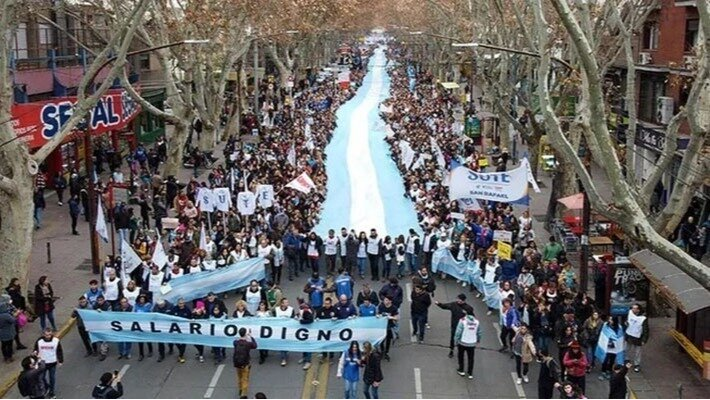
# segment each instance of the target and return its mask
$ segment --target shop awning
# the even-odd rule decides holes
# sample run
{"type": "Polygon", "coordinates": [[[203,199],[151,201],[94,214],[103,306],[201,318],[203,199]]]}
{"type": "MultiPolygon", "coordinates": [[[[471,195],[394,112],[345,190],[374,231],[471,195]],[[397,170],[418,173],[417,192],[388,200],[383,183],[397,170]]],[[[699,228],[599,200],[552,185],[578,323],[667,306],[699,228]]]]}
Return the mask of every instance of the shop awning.
{"type": "Polygon", "coordinates": [[[650,281],[657,289],[674,304],[685,313],[688,314],[710,307],[710,291],[702,286],[695,280],[682,271],[674,265],[647,249],[634,253],[629,258],[631,261],[650,281]]]}
{"type": "Polygon", "coordinates": [[[454,82],[442,82],[440,83],[443,88],[448,90],[453,89],[457,89],[460,87],[458,83],[454,82]]]}

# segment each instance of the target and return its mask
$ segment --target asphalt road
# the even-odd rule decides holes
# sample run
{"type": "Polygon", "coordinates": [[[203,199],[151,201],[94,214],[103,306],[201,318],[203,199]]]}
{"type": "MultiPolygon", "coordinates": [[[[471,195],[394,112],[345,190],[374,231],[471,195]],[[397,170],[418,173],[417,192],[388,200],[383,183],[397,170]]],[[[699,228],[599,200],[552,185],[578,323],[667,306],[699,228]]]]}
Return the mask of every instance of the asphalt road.
{"type": "MultiPolygon", "coordinates": [[[[531,364],[530,384],[515,385],[515,365],[509,355],[498,353],[497,315],[486,316],[486,306],[478,299],[468,296],[482,324],[482,342],[476,353],[473,380],[458,376],[456,358],[448,359],[449,312],[432,306],[429,313],[430,326],[422,345],[412,340],[409,319],[409,304],[406,299],[402,307],[403,316],[399,339],[395,342],[391,351],[391,362],[383,361],[384,380],[379,393],[382,398],[534,398],[537,394],[536,383],[539,369],[536,363],[531,364]]],[[[75,328],[63,340],[66,361],[57,371],[58,398],[89,398],[93,387],[102,373],[118,370],[123,373],[125,398],[235,398],[237,394],[235,371],[231,363],[231,350],[225,363],[216,366],[209,355],[203,365],[194,358],[194,347],[188,346],[186,364],[178,364],[176,355],[170,356],[162,363],[157,363],[157,348],[154,356],[139,362],[137,346],[133,348],[133,358],[129,360],[117,360],[117,348],[113,344],[108,357],[103,363],[92,357],[84,358],[84,350],[75,328]]],[[[289,363],[286,367],[280,367],[278,358],[274,353],[262,366],[254,362],[251,375],[250,394],[251,398],[257,392],[263,392],[270,398],[343,398],[343,383],[336,376],[337,364],[319,363],[316,355],[311,370],[305,371],[297,364],[300,354],[290,354],[289,363]]],[[[468,293],[468,288],[463,289],[451,279],[438,282],[435,300],[451,301],[461,292],[468,293]]],[[[607,398],[608,383],[597,381],[598,372],[592,372],[587,379],[587,395],[591,398],[607,398]]],[[[305,280],[302,275],[297,281],[284,283],[283,288],[286,296],[292,299],[300,295],[305,280]]],[[[7,398],[21,398],[15,388],[7,394],[7,398]]],[[[361,383],[358,388],[360,398],[364,397],[361,383]]],[[[233,305],[233,299],[227,299],[226,304],[233,305]]],[[[381,283],[371,285],[379,290],[381,283]]],[[[357,281],[355,290],[359,290],[361,285],[357,281]]],[[[259,358],[255,351],[252,357],[259,358]]]]}

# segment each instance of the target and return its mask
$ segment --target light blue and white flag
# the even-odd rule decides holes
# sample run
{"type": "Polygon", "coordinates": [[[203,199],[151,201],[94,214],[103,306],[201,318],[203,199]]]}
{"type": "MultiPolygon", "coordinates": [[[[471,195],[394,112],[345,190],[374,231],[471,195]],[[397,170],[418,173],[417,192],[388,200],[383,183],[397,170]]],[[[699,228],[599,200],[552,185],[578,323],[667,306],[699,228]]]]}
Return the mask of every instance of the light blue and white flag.
{"type": "Polygon", "coordinates": [[[102,341],[111,342],[150,342],[201,345],[216,347],[233,347],[233,341],[237,339],[239,328],[249,329],[260,350],[269,350],[303,352],[335,352],[344,351],[352,340],[360,342],[369,341],[374,344],[381,342],[386,336],[387,322],[386,318],[364,317],[333,321],[316,321],[310,324],[301,324],[297,319],[283,318],[255,318],[191,320],[159,313],[140,313],[102,312],[90,310],[77,310],[90,336],[92,342],[102,341]]]}
{"type": "Polygon", "coordinates": [[[204,297],[210,292],[221,293],[247,286],[251,280],[255,280],[260,281],[265,279],[265,266],[263,258],[255,258],[238,262],[227,267],[218,269],[213,271],[205,271],[192,274],[187,274],[170,280],[169,285],[171,289],[164,294],[163,299],[174,304],[180,297],[187,301],[204,297]]]}
{"type": "Polygon", "coordinates": [[[457,279],[471,284],[481,293],[485,296],[484,300],[488,307],[495,309],[500,309],[501,305],[501,299],[499,287],[497,283],[485,283],[482,278],[482,273],[477,261],[459,261],[454,258],[449,249],[445,248],[436,250],[432,256],[432,272],[443,272],[457,279]]]}
{"type": "Polygon", "coordinates": [[[618,329],[616,333],[607,323],[604,323],[599,338],[596,350],[595,351],[595,357],[599,360],[604,360],[607,354],[616,354],[615,364],[622,365],[625,359],[625,338],[622,329],[618,329]]]}

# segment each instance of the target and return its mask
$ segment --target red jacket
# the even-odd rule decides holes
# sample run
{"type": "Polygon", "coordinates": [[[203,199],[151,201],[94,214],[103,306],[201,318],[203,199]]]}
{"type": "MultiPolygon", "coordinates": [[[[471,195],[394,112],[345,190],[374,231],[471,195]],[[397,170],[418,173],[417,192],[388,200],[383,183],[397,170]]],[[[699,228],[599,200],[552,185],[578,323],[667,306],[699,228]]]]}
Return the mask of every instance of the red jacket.
{"type": "Polygon", "coordinates": [[[570,376],[577,377],[581,377],[585,376],[587,366],[588,362],[584,353],[581,353],[581,357],[577,359],[570,357],[570,349],[565,355],[563,359],[563,363],[566,369],[566,373],[570,376]]]}

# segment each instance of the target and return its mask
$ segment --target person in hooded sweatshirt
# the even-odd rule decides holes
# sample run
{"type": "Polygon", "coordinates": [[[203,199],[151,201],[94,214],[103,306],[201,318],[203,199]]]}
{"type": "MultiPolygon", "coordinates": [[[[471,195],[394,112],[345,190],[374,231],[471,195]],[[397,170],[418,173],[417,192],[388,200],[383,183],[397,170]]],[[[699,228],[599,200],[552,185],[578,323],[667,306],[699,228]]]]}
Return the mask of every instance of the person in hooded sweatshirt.
{"type": "Polygon", "coordinates": [[[457,373],[462,376],[468,373],[468,379],[473,379],[473,373],[475,350],[476,345],[481,342],[481,329],[480,324],[473,314],[467,314],[459,320],[455,334],[455,341],[458,347],[458,368],[457,373]],[[464,372],[464,353],[467,358],[467,368],[464,372]]]}
{"type": "Polygon", "coordinates": [[[100,378],[99,384],[94,387],[92,391],[92,398],[97,399],[117,399],[123,396],[123,387],[120,376],[114,373],[106,372],[100,378]]]}
{"type": "Polygon", "coordinates": [[[454,357],[455,336],[459,321],[466,315],[473,315],[474,312],[472,307],[466,303],[466,294],[460,293],[454,302],[444,303],[437,301],[434,304],[440,308],[451,312],[450,327],[451,327],[450,336],[450,343],[449,348],[450,350],[448,355],[449,359],[454,357]]]}

